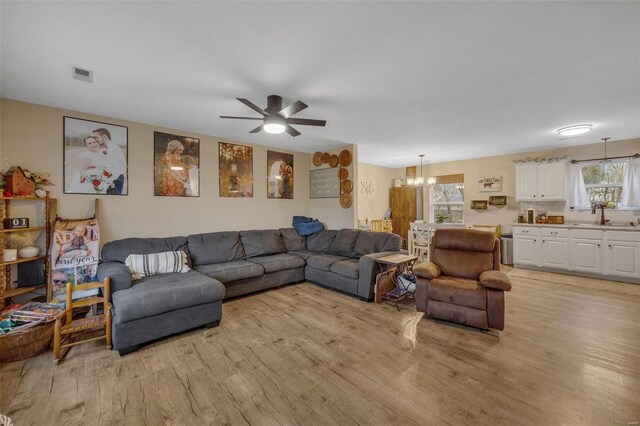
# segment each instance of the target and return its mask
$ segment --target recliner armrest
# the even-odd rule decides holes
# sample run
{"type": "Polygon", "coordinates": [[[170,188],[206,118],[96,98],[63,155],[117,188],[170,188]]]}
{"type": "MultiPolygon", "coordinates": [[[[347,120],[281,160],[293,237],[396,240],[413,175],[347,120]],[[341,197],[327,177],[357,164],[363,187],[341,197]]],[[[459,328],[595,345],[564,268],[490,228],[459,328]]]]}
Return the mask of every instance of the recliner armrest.
{"type": "Polygon", "coordinates": [[[498,271],[492,270],[490,271],[486,271],[481,273],[479,279],[481,285],[487,288],[498,290],[507,291],[511,290],[512,286],[510,280],[505,273],[498,271]]]}
{"type": "Polygon", "coordinates": [[[423,278],[430,280],[436,278],[441,275],[441,270],[436,264],[428,261],[418,263],[413,266],[413,271],[414,275],[418,277],[423,278]]]}

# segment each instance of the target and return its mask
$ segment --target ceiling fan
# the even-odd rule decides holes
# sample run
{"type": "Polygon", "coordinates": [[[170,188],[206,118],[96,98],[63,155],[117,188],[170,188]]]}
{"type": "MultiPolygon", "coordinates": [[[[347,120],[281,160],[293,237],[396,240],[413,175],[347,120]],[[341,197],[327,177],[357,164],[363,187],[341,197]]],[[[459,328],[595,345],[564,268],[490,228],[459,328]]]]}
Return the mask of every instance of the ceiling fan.
{"type": "Polygon", "coordinates": [[[300,100],[284,108],[282,106],[282,97],[275,95],[271,95],[267,97],[267,106],[264,110],[245,98],[236,98],[236,99],[255,111],[261,114],[263,117],[248,117],[220,116],[220,118],[232,119],[261,120],[264,122],[249,133],[257,133],[263,130],[268,133],[276,134],[285,132],[294,137],[302,134],[292,127],[291,124],[317,126],[326,126],[326,120],[322,120],[295,118],[291,117],[309,106],[300,100]]]}

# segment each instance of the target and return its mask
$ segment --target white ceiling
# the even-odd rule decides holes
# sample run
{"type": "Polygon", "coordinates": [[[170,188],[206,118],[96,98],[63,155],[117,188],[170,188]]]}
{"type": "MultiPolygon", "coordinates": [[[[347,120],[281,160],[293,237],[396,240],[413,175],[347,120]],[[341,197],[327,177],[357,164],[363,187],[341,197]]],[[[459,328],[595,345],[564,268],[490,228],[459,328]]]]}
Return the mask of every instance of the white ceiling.
{"type": "Polygon", "coordinates": [[[617,140],[640,137],[640,2],[188,2],[1,2],[1,91],[3,97],[147,123],[287,149],[312,152],[354,143],[359,145],[359,161],[397,168],[418,163],[418,154],[424,153],[429,163],[598,142],[605,135],[617,140]],[[303,134],[295,139],[287,135],[249,134],[257,122],[219,119],[219,115],[258,116],[233,98],[244,97],[265,108],[268,94],[279,94],[289,102],[300,99],[310,106],[296,117],[328,120],[326,128],[296,126],[303,134]],[[561,140],[554,129],[583,122],[594,123],[595,129],[585,136],[561,140]],[[93,85],[71,79],[72,65],[95,71],[93,85]]]}

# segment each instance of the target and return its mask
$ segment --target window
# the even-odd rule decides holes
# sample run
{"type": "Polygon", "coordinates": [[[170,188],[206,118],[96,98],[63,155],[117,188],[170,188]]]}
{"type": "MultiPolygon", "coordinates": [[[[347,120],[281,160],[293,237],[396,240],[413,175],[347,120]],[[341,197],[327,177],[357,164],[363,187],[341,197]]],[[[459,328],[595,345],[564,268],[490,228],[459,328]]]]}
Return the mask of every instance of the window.
{"type": "Polygon", "coordinates": [[[613,161],[604,167],[599,164],[594,164],[586,165],[582,168],[582,172],[587,193],[591,203],[603,203],[617,206],[621,201],[623,189],[625,174],[626,161],[613,161]]]}
{"type": "Polygon", "coordinates": [[[457,174],[455,175],[436,176],[436,183],[430,191],[430,222],[457,223],[464,223],[464,174],[457,174]]]}

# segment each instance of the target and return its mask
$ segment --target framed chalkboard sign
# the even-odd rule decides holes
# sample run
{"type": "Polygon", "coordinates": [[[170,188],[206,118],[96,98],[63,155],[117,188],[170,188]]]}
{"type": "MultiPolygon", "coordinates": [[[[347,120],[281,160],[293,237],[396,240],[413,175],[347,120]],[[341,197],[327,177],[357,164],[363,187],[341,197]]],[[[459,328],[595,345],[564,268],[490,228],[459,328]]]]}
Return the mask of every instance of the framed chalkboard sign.
{"type": "Polygon", "coordinates": [[[337,168],[327,168],[325,169],[310,170],[310,198],[340,198],[340,181],[337,168]]]}

